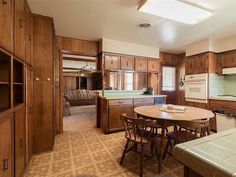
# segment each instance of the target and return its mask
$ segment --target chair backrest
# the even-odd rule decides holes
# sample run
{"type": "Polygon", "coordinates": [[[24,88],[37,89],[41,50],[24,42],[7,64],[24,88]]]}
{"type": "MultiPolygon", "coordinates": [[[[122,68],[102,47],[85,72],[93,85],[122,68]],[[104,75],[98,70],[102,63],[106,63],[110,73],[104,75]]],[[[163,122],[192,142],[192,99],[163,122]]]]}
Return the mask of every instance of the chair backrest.
{"type": "Polygon", "coordinates": [[[132,141],[138,141],[142,142],[145,134],[146,141],[147,140],[151,140],[151,135],[153,134],[154,130],[154,128],[153,128],[155,124],[156,123],[151,120],[148,120],[140,118],[136,118],[130,117],[125,114],[122,114],[121,116],[121,120],[123,123],[125,130],[125,136],[126,138],[131,140],[132,141]]]}
{"type": "Polygon", "coordinates": [[[178,124],[181,130],[183,128],[193,133],[195,138],[197,138],[199,133],[200,133],[200,137],[206,136],[210,134],[210,124],[209,120],[211,119],[202,119],[202,120],[186,121],[182,121],[178,123],[178,124]]]}

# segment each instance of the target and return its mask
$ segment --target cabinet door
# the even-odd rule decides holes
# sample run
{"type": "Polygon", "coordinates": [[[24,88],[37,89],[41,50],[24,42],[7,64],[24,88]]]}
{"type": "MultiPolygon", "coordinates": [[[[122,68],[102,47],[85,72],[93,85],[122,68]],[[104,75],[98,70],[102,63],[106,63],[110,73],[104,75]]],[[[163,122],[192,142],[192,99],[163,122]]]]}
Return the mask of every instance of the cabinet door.
{"type": "Polygon", "coordinates": [[[226,53],[228,54],[223,54],[222,61],[222,67],[225,68],[236,67],[236,53],[226,53]]]}
{"type": "Polygon", "coordinates": [[[160,68],[159,66],[159,62],[158,59],[150,59],[146,60],[148,61],[148,72],[159,72],[160,68]]]}
{"type": "Polygon", "coordinates": [[[3,177],[9,177],[13,176],[12,173],[12,163],[13,159],[12,152],[12,125],[11,121],[12,119],[12,115],[10,114],[0,118],[0,136],[1,134],[0,143],[0,176],[3,177]]]}
{"type": "Polygon", "coordinates": [[[135,58],[135,70],[138,71],[143,72],[147,72],[147,59],[145,58],[137,57],[139,58],[135,58]]]}
{"type": "Polygon", "coordinates": [[[25,109],[23,106],[23,108],[16,110],[14,114],[15,114],[14,118],[15,132],[15,177],[20,177],[23,175],[25,167],[25,162],[26,144],[26,140],[25,133],[26,135],[25,120],[25,109]]]}
{"type": "Polygon", "coordinates": [[[121,114],[126,113],[128,117],[129,116],[133,116],[133,106],[131,105],[124,105],[120,106],[109,106],[109,131],[123,129],[123,124],[121,120],[120,119],[121,114]]]}
{"type": "Polygon", "coordinates": [[[32,156],[32,143],[33,139],[32,128],[32,109],[33,89],[33,71],[31,69],[27,68],[26,73],[26,106],[26,118],[27,132],[26,138],[27,136],[27,143],[26,141],[27,147],[27,162],[29,162],[32,156]]]}
{"type": "Polygon", "coordinates": [[[134,58],[132,57],[125,56],[121,56],[121,70],[133,70],[134,68],[134,58]]]}
{"type": "Polygon", "coordinates": [[[32,66],[33,52],[33,17],[32,17],[28,6],[26,6],[25,11],[26,11],[25,18],[26,16],[25,21],[26,25],[25,42],[26,47],[25,60],[28,65],[32,66]]]}
{"type": "Polygon", "coordinates": [[[161,82],[158,76],[158,73],[149,73],[148,76],[148,87],[152,87],[155,94],[158,94],[161,89],[160,88],[160,84],[159,83],[161,82]]]}
{"type": "Polygon", "coordinates": [[[7,50],[11,52],[12,52],[13,46],[13,37],[12,33],[13,25],[12,7],[12,0],[7,0],[5,1],[1,1],[0,6],[0,41],[0,46],[1,46],[7,50]]]}
{"type": "Polygon", "coordinates": [[[191,58],[186,58],[185,69],[186,76],[187,75],[192,74],[195,74],[194,65],[194,60],[191,56],[191,58]]]}
{"type": "Polygon", "coordinates": [[[201,54],[194,57],[195,62],[194,60],[195,69],[195,73],[198,74],[204,73],[208,73],[208,54],[201,54]]]}
{"type": "Polygon", "coordinates": [[[105,69],[108,70],[119,70],[120,68],[120,57],[117,55],[111,55],[105,54],[105,69]]]}
{"type": "Polygon", "coordinates": [[[14,24],[15,30],[15,38],[14,45],[15,43],[14,51],[15,55],[21,59],[24,60],[25,58],[25,20],[24,5],[25,1],[23,0],[15,0],[15,26],[14,24]]]}
{"type": "Polygon", "coordinates": [[[134,84],[135,82],[134,87],[134,89],[137,90],[142,90],[147,88],[148,86],[148,74],[146,73],[135,73],[134,84]]]}

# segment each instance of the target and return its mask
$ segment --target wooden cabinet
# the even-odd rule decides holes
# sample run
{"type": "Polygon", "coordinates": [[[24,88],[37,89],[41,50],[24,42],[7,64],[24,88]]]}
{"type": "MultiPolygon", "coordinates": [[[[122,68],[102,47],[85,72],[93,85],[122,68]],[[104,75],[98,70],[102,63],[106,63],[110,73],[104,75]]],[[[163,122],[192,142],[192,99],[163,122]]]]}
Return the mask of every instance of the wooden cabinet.
{"type": "Polygon", "coordinates": [[[186,101],[186,105],[188,106],[200,108],[204,109],[208,109],[208,104],[207,103],[203,103],[193,102],[186,101]]]}
{"type": "Polygon", "coordinates": [[[109,131],[122,130],[123,128],[123,124],[121,120],[120,119],[120,115],[124,113],[125,113],[129,116],[133,116],[133,103],[132,99],[128,100],[113,100],[109,101],[109,120],[109,131]]]}
{"type": "Polygon", "coordinates": [[[135,59],[135,71],[143,72],[147,72],[147,58],[137,57],[135,59]]]}
{"type": "Polygon", "coordinates": [[[128,56],[121,56],[121,70],[134,70],[134,57],[128,56]]]}
{"type": "Polygon", "coordinates": [[[104,57],[105,66],[105,70],[119,70],[120,68],[120,57],[119,55],[111,54],[105,54],[104,57]]]}
{"type": "Polygon", "coordinates": [[[25,108],[23,105],[22,107],[16,110],[15,109],[14,116],[14,129],[15,135],[14,133],[15,145],[15,177],[22,177],[25,169],[26,160],[25,162],[26,148],[26,136],[25,117],[25,108]]]}
{"type": "Polygon", "coordinates": [[[148,86],[148,74],[146,73],[135,73],[134,76],[134,90],[142,90],[147,88],[148,86]]]}
{"type": "Polygon", "coordinates": [[[148,76],[148,87],[152,87],[155,94],[159,94],[161,89],[160,85],[161,81],[160,79],[161,79],[158,74],[159,73],[149,73],[148,76]]]}
{"type": "Polygon", "coordinates": [[[14,52],[16,56],[23,60],[25,59],[25,10],[25,1],[23,0],[15,0],[15,14],[14,31],[15,36],[14,45],[14,52]]]}
{"type": "Polygon", "coordinates": [[[1,135],[0,142],[0,176],[3,177],[12,177],[13,175],[13,169],[12,164],[14,159],[12,151],[13,146],[12,139],[13,138],[12,133],[12,113],[9,113],[3,116],[0,116],[0,137],[1,135]]]}
{"type": "Polygon", "coordinates": [[[29,8],[27,4],[25,7],[25,27],[26,25],[25,32],[25,48],[26,46],[25,53],[25,61],[28,65],[32,66],[33,56],[33,18],[32,16],[29,8]]]}
{"type": "Polygon", "coordinates": [[[222,59],[222,68],[227,68],[236,67],[236,51],[230,51],[232,52],[228,52],[221,55],[222,59]]]}
{"type": "Polygon", "coordinates": [[[53,66],[54,62],[53,51],[54,44],[53,43],[53,37],[54,33],[53,28],[53,22],[52,18],[35,15],[33,22],[34,26],[33,27],[34,40],[33,46],[34,44],[33,58],[34,68],[33,95],[33,128],[34,132],[33,139],[33,152],[37,153],[45,151],[52,150],[54,142],[53,119],[53,66]]]}
{"type": "Polygon", "coordinates": [[[185,66],[185,71],[186,75],[190,74],[194,74],[211,73],[216,73],[218,69],[217,68],[217,62],[218,64],[217,58],[217,54],[211,52],[207,52],[207,53],[198,54],[193,56],[186,57],[185,66]]]}
{"type": "Polygon", "coordinates": [[[13,0],[3,0],[5,1],[1,1],[0,6],[0,27],[1,25],[0,32],[0,46],[4,48],[6,50],[10,52],[12,52],[13,48],[13,13],[12,14],[13,8],[13,0]]]}
{"type": "Polygon", "coordinates": [[[160,61],[159,63],[158,59],[149,59],[147,60],[148,62],[148,72],[160,72],[160,61]]]}
{"type": "Polygon", "coordinates": [[[27,130],[26,134],[27,140],[26,145],[27,143],[27,150],[26,155],[27,153],[26,160],[27,158],[27,163],[29,163],[32,156],[33,135],[32,124],[32,111],[33,103],[32,105],[33,95],[33,70],[31,68],[27,67],[26,72],[26,122],[27,130]]]}
{"type": "Polygon", "coordinates": [[[134,88],[134,74],[131,72],[124,72],[123,75],[123,90],[133,90],[134,88]]]}
{"type": "Polygon", "coordinates": [[[134,107],[141,106],[149,105],[153,105],[154,103],[154,98],[137,98],[133,100],[134,102],[134,107]]]}

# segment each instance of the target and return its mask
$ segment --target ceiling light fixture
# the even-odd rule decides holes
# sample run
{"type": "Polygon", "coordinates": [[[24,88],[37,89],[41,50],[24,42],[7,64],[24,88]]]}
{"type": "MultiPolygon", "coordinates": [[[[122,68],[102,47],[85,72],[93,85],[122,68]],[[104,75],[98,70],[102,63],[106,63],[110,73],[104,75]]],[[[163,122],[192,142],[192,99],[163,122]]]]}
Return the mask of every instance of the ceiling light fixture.
{"type": "Polygon", "coordinates": [[[212,15],[212,12],[206,10],[177,0],[145,0],[143,4],[138,8],[138,11],[169,19],[183,23],[193,25],[198,23],[208,18],[212,15]]]}

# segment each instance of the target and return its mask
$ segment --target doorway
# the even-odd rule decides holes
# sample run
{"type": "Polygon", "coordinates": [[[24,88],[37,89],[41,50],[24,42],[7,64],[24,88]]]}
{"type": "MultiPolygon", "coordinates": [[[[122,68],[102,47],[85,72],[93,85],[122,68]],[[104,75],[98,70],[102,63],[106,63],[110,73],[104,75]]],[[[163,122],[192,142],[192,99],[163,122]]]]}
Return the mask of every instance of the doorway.
{"type": "Polygon", "coordinates": [[[96,57],[87,56],[79,55],[74,55],[63,54],[62,74],[63,78],[62,80],[63,96],[63,131],[79,131],[85,129],[92,128],[96,128],[96,108],[95,104],[96,98],[96,92],[99,88],[97,82],[98,75],[102,75],[96,71],[96,57]]]}

